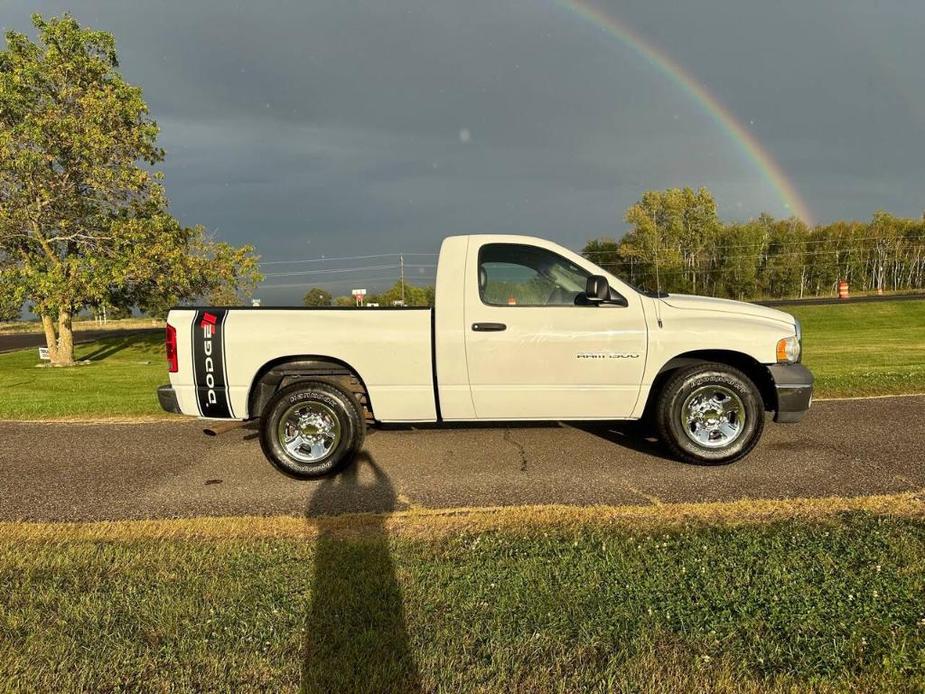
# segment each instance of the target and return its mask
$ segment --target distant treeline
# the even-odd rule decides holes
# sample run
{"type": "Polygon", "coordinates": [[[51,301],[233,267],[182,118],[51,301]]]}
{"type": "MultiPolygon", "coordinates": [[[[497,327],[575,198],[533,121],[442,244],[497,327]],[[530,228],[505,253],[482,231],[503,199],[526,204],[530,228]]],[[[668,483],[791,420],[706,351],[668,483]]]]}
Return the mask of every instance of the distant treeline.
{"type": "Polygon", "coordinates": [[[734,298],[797,297],[835,294],[839,279],[847,279],[852,291],[891,291],[925,289],[925,218],[907,219],[877,211],[869,222],[840,221],[811,228],[796,218],[780,220],[766,214],[747,222],[726,223],[717,218],[715,202],[709,191],[685,189],[647,192],[625,215],[632,229],[619,241],[604,238],[587,242],[582,255],[634,285],[654,289],[658,283],[662,290],[734,298]]]}

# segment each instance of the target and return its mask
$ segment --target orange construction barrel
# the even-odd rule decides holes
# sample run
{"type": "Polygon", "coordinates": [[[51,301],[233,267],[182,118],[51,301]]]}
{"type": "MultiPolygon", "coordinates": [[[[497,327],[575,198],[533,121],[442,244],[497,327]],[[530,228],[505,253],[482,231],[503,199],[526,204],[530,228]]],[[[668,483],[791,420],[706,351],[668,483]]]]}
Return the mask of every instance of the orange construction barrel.
{"type": "Polygon", "coordinates": [[[848,282],[842,278],[838,282],[838,299],[846,299],[849,297],[849,293],[848,282]]]}

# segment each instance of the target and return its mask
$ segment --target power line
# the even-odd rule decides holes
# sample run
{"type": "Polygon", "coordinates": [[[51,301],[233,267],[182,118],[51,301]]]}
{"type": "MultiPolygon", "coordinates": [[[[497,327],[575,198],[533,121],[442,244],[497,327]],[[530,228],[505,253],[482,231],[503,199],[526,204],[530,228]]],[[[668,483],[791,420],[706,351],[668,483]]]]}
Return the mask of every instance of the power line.
{"type": "MultiPolygon", "coordinates": [[[[722,267],[728,260],[746,259],[763,262],[784,258],[806,258],[829,255],[862,254],[855,262],[869,263],[878,259],[873,254],[883,251],[872,245],[813,250],[801,250],[778,253],[771,251],[772,244],[764,242],[755,244],[735,244],[718,248],[720,255],[696,263],[700,267],[666,269],[668,274],[727,274],[733,272],[748,272],[750,268],[734,268],[722,267]],[[759,249],[758,253],[723,255],[723,251],[735,248],[746,248],[759,249]],[[717,262],[716,268],[702,268],[704,262],[717,262]]],[[[402,263],[393,265],[375,265],[266,273],[265,277],[283,278],[309,275],[322,276],[362,272],[401,269],[402,263]]],[[[437,257],[438,253],[388,253],[340,257],[265,261],[262,265],[309,263],[318,263],[395,257],[401,259],[403,255],[421,257],[437,257]]],[[[920,245],[921,239],[886,239],[876,236],[851,239],[855,243],[866,241],[885,241],[891,245],[885,262],[894,262],[901,259],[901,255],[925,249],[925,245],[920,245]]],[[[338,284],[350,282],[369,282],[389,280],[394,277],[358,278],[352,279],[345,277],[336,280],[281,284],[260,285],[264,288],[280,288],[338,284]]],[[[618,268],[645,271],[652,261],[636,258],[622,259],[598,261],[609,268],[618,268]]],[[[437,265],[422,263],[404,263],[404,268],[435,269],[437,265]]],[[[809,239],[795,243],[806,245],[833,243],[833,239],[809,239]]],[[[585,257],[606,255],[613,256],[617,253],[616,249],[612,251],[591,251],[581,254],[585,257]]],[[[760,273],[767,272],[767,266],[763,265],[755,269],[760,273]]],[[[841,262],[851,259],[840,258],[841,262]]]]}
{"type": "MultiPolygon", "coordinates": [[[[802,244],[809,245],[827,243],[837,243],[840,239],[835,237],[820,239],[808,239],[792,241],[785,239],[775,239],[757,243],[725,245],[717,244],[718,248],[724,249],[745,248],[765,248],[775,244],[784,245],[802,244]]],[[[904,237],[885,238],[881,236],[867,236],[869,237],[852,238],[846,239],[852,243],[867,241],[884,241],[890,243],[901,242],[922,242],[922,237],[911,239],[904,237]]],[[[606,251],[589,251],[585,253],[581,251],[574,251],[585,256],[594,255],[611,254],[616,252],[616,246],[623,242],[614,240],[615,246],[614,250],[606,251]]]]}
{"type": "Polygon", "coordinates": [[[360,280],[353,281],[349,279],[333,280],[317,282],[293,283],[260,285],[259,290],[268,289],[285,288],[308,287],[338,285],[345,285],[352,282],[355,286],[358,282],[369,283],[383,281],[395,281],[397,277],[391,276],[384,277],[364,278],[360,280]]]}
{"type": "Polygon", "coordinates": [[[260,265],[294,264],[301,263],[317,263],[341,261],[347,261],[394,257],[398,257],[402,255],[409,256],[432,256],[436,257],[438,253],[387,253],[385,254],[361,255],[354,256],[330,257],[325,257],[302,259],[280,260],[260,261],[260,265]]]}
{"type": "Polygon", "coordinates": [[[376,265],[374,266],[367,266],[348,268],[334,268],[315,270],[297,271],[273,273],[267,273],[264,277],[281,277],[322,274],[334,274],[351,272],[396,269],[400,267],[397,265],[376,265]]]}
{"type": "MultiPolygon", "coordinates": [[[[723,275],[733,273],[745,274],[749,273],[753,274],[755,279],[768,279],[768,269],[752,266],[744,268],[737,268],[719,267],[712,269],[696,268],[677,268],[665,269],[664,267],[660,268],[660,272],[663,276],[666,274],[673,276],[688,276],[693,274],[700,275],[723,275]]],[[[820,270],[826,270],[826,268],[808,268],[818,274],[820,270]]],[[[627,273],[620,273],[624,278],[627,273]]],[[[788,269],[782,268],[781,271],[788,269]]]]}
{"type": "MultiPolygon", "coordinates": [[[[866,253],[868,261],[876,258],[870,254],[874,249],[867,248],[861,249],[850,248],[846,249],[821,250],[813,251],[796,251],[784,253],[720,255],[714,259],[718,262],[724,262],[728,260],[745,258],[759,260],[770,260],[787,257],[803,257],[833,255],[852,253],[866,253]]],[[[609,266],[640,267],[648,264],[652,264],[652,260],[639,259],[634,260],[620,259],[611,261],[607,260],[593,262],[609,266]]],[[[925,245],[912,245],[903,248],[899,251],[888,256],[894,258],[898,257],[900,253],[925,250],[925,245]]],[[[710,260],[709,256],[704,260],[710,260]]]]}
{"type": "Polygon", "coordinates": [[[390,257],[396,254],[378,254],[374,255],[352,256],[326,258],[326,257],[306,259],[261,261],[260,265],[292,264],[297,263],[309,263],[337,261],[356,260],[390,257]]]}
{"type": "MultiPolygon", "coordinates": [[[[413,257],[437,257],[439,253],[429,252],[406,253],[397,252],[392,253],[346,256],[260,261],[260,266],[269,265],[337,262],[385,258],[398,258],[402,256],[413,257]]],[[[778,239],[745,244],[719,245],[718,248],[723,251],[731,249],[751,248],[758,249],[766,249],[774,245],[789,245],[793,244],[812,245],[837,243],[838,239],[827,238],[823,239],[810,239],[792,241],[785,239],[778,239]]],[[[880,235],[849,239],[853,243],[868,241],[882,241],[893,244],[900,243],[918,242],[922,239],[907,239],[903,237],[886,239],[880,235]]],[[[604,255],[611,255],[617,252],[616,248],[611,251],[575,251],[585,257],[604,255]]]]}

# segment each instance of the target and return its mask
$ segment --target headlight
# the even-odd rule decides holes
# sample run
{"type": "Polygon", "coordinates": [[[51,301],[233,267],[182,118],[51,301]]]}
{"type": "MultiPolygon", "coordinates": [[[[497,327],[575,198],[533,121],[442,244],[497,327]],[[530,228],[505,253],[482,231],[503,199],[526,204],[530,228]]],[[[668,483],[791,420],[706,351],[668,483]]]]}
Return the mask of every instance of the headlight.
{"type": "Polygon", "coordinates": [[[795,335],[790,337],[784,338],[777,342],[776,351],[776,355],[778,363],[794,363],[799,362],[801,354],[801,346],[799,337],[795,335]]]}

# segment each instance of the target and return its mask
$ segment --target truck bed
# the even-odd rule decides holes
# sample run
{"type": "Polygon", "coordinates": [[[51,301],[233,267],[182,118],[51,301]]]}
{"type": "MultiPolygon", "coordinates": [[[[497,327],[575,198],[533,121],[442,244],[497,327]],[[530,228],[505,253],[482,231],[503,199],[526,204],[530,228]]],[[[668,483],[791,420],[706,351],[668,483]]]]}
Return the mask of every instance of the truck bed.
{"type": "Polygon", "coordinates": [[[432,333],[432,311],[427,308],[378,309],[274,307],[184,307],[171,310],[167,322],[176,329],[178,345],[192,345],[192,356],[188,350],[181,352],[178,372],[170,375],[181,411],[205,417],[249,419],[248,398],[252,384],[264,371],[282,359],[321,357],[344,361],[362,374],[371,404],[378,420],[390,422],[436,421],[432,333]]]}

